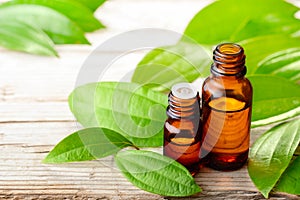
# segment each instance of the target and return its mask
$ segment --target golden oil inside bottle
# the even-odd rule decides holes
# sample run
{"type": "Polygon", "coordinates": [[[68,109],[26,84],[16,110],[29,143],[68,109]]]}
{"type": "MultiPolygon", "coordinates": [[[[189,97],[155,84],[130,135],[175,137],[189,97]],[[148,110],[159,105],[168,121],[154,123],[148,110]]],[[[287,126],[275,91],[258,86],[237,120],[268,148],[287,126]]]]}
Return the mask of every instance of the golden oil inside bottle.
{"type": "Polygon", "coordinates": [[[251,116],[252,99],[253,91],[250,81],[245,77],[247,70],[245,63],[245,56],[243,48],[240,45],[231,43],[225,43],[217,46],[213,53],[213,58],[214,62],[211,66],[211,75],[205,79],[202,88],[202,108],[203,132],[201,154],[204,162],[212,168],[225,171],[231,170],[235,170],[241,167],[246,163],[248,156],[251,116]]]}
{"type": "MultiPolygon", "coordinates": [[[[178,123],[172,123],[172,121],[168,122],[166,122],[165,126],[164,155],[165,155],[174,159],[186,167],[191,173],[193,175],[199,171],[200,151],[200,138],[198,133],[198,135],[193,132],[190,128],[185,130],[181,130],[175,133],[173,133],[172,128],[168,129],[169,127],[179,125],[178,123]]],[[[193,127],[193,122],[187,122],[192,125],[191,128],[193,127]]]]}
{"type": "Polygon", "coordinates": [[[209,158],[209,166],[215,169],[222,170],[234,170],[242,167],[247,160],[248,156],[249,142],[250,138],[249,138],[251,111],[249,105],[242,101],[231,97],[219,97],[221,98],[214,99],[209,102],[204,102],[203,109],[204,116],[203,117],[203,132],[206,132],[202,145],[203,153],[208,153],[207,157],[209,158]]]}
{"type": "Polygon", "coordinates": [[[200,121],[200,105],[199,99],[198,92],[194,91],[189,84],[182,83],[175,85],[172,89],[172,91],[169,95],[169,105],[167,109],[167,114],[168,118],[165,123],[164,130],[164,155],[165,155],[174,159],[186,167],[190,172],[193,175],[199,171],[200,149],[201,132],[200,121]]]}

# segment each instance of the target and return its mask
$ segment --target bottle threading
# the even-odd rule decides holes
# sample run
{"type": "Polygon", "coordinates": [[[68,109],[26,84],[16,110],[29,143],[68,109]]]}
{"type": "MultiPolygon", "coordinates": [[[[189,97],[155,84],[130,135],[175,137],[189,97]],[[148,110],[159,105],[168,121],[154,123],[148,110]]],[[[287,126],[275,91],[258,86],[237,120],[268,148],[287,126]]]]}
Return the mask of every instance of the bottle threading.
{"type": "MultiPolygon", "coordinates": [[[[174,91],[169,94],[169,105],[166,112],[168,117],[165,123],[164,130],[164,146],[163,150],[165,155],[174,159],[183,165],[189,170],[192,175],[195,175],[199,171],[200,151],[201,129],[200,124],[200,107],[199,105],[200,101],[198,93],[192,97],[187,99],[178,98],[178,97],[174,95],[174,91]]],[[[182,88],[178,87],[178,90],[182,89],[183,85],[182,88]]]]}
{"type": "Polygon", "coordinates": [[[245,164],[248,158],[249,145],[252,101],[252,87],[250,81],[245,77],[246,71],[244,51],[242,47],[236,44],[226,43],[216,47],[213,58],[214,62],[211,67],[211,74],[204,82],[202,89],[202,114],[203,125],[202,148],[201,156],[206,163],[212,168],[225,171],[239,169],[245,164]]]}

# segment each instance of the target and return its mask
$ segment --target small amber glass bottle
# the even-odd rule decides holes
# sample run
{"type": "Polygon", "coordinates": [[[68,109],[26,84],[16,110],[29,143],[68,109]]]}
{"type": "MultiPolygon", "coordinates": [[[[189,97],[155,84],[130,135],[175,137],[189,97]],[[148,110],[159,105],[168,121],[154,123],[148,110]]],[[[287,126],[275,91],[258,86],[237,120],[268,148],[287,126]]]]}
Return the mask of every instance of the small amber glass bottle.
{"type": "Polygon", "coordinates": [[[211,75],[204,82],[202,89],[202,114],[203,126],[202,149],[201,157],[204,157],[210,167],[219,170],[227,171],[239,169],[246,163],[248,156],[250,132],[252,97],[252,87],[250,81],[244,77],[246,73],[245,58],[244,51],[242,47],[236,44],[228,43],[218,45],[214,51],[213,56],[214,62],[211,67],[211,75]]]}
{"type": "Polygon", "coordinates": [[[200,147],[201,134],[200,111],[200,99],[197,91],[188,83],[180,83],[173,86],[171,91],[169,95],[169,105],[166,112],[168,117],[165,123],[164,130],[164,146],[163,150],[165,155],[172,158],[176,160],[187,168],[190,172],[193,175],[199,171],[200,147]]]}

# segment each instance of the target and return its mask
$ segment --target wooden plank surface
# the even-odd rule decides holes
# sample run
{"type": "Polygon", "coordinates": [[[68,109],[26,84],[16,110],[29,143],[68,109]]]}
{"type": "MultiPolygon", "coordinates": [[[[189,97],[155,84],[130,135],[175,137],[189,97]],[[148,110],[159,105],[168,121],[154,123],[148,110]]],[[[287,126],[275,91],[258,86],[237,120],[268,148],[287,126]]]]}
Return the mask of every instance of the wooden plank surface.
{"type": "MultiPolygon", "coordinates": [[[[100,44],[112,37],[123,32],[141,28],[159,28],[182,32],[190,19],[203,7],[211,1],[187,0],[183,1],[165,0],[110,0],[96,12],[96,15],[108,28],[87,35],[88,39],[92,42],[92,46],[80,45],[67,45],[57,46],[61,58],[41,57],[0,49],[0,171],[0,199],[173,199],[162,197],[145,192],[135,187],[127,181],[115,167],[112,156],[98,161],[52,165],[41,164],[41,161],[52,148],[62,139],[71,133],[81,128],[74,118],[69,110],[67,100],[69,94],[73,89],[80,69],[87,58],[100,44]]],[[[245,166],[240,170],[233,172],[220,172],[205,168],[195,177],[196,181],[203,189],[203,193],[184,199],[263,199],[250,180],[245,166]]],[[[134,69],[139,60],[145,55],[146,51],[138,51],[128,54],[113,63],[103,80],[118,80],[127,72],[134,69]]],[[[281,194],[275,194],[270,199],[295,199],[298,197],[281,194]]],[[[251,141],[255,140],[265,129],[260,128],[252,130],[251,141]]],[[[97,52],[100,56],[115,53],[111,51],[97,52]]]]}
{"type": "MultiPolygon", "coordinates": [[[[114,198],[124,197],[125,198],[144,198],[155,199],[160,198],[156,195],[151,195],[136,188],[129,183],[114,166],[112,156],[98,161],[54,165],[42,164],[41,161],[56,143],[73,131],[77,130],[79,125],[75,122],[21,122],[23,123],[14,122],[1,124],[1,131],[0,135],[1,139],[0,152],[2,152],[0,156],[1,163],[0,168],[0,194],[5,195],[25,195],[29,193],[31,195],[49,196],[64,195],[70,196],[83,194],[88,196],[114,198]]],[[[259,196],[249,178],[245,168],[235,172],[222,173],[209,169],[205,168],[196,177],[196,181],[201,185],[206,193],[226,193],[226,191],[244,191],[255,196],[259,196]]],[[[236,196],[241,196],[242,193],[237,192],[236,196]]],[[[259,134],[253,134],[254,137],[259,134]]]]}
{"type": "MultiPolygon", "coordinates": [[[[0,151],[0,158],[1,162],[0,169],[0,197],[5,198],[15,197],[22,198],[65,198],[80,199],[84,198],[99,199],[163,199],[162,197],[144,192],[131,185],[121,174],[115,167],[112,156],[110,157],[96,161],[62,164],[56,165],[42,164],[41,161],[52,148],[56,144],[62,139],[70,133],[80,128],[79,124],[73,121],[67,122],[27,122],[1,123],[0,140],[1,138],[0,151]]],[[[217,199],[215,198],[247,199],[249,198],[262,199],[262,197],[257,191],[250,180],[245,167],[240,170],[232,172],[220,172],[207,168],[203,168],[199,174],[195,177],[196,182],[205,190],[200,194],[190,198],[217,199]]],[[[260,133],[265,130],[259,129],[253,129],[251,136],[251,141],[258,137],[260,133]]],[[[277,195],[272,199],[287,199],[287,195],[277,195]]]]}

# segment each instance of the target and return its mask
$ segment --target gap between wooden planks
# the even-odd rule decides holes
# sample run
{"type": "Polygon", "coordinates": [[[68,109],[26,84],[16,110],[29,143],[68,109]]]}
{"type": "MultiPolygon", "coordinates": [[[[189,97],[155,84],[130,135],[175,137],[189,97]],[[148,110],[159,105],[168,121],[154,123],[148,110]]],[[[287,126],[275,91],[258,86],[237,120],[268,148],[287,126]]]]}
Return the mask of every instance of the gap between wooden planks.
{"type": "MultiPolygon", "coordinates": [[[[45,165],[40,162],[54,145],[69,134],[80,128],[68,108],[67,101],[68,94],[72,91],[80,68],[90,53],[100,44],[115,35],[123,32],[140,28],[160,28],[182,32],[190,19],[209,1],[189,0],[182,1],[166,0],[111,0],[97,11],[96,15],[108,28],[87,35],[93,46],[71,45],[57,46],[61,58],[51,58],[34,56],[1,49],[0,58],[1,62],[0,71],[1,76],[0,85],[0,199],[132,199],[165,199],[159,196],[147,193],[131,185],[113,166],[113,162],[111,157],[97,161],[57,165],[45,165]]],[[[195,178],[197,183],[201,185],[204,191],[200,194],[186,199],[263,199],[251,183],[245,167],[237,172],[222,173],[205,168],[195,178]]],[[[107,76],[107,80],[116,80],[129,70],[133,69],[145,53],[132,53],[115,64],[107,76]]],[[[290,199],[294,197],[277,194],[270,199],[290,199]]],[[[252,133],[252,140],[261,133],[264,129],[255,129],[252,133]]],[[[98,52],[99,56],[117,52],[109,51],[105,52],[98,52]]]]}
{"type": "MultiPolygon", "coordinates": [[[[1,163],[0,168],[0,198],[59,198],[63,197],[76,199],[89,198],[94,199],[98,198],[111,199],[163,199],[160,196],[147,193],[131,185],[114,166],[113,158],[109,157],[96,161],[73,163],[55,165],[43,164],[40,162],[52,148],[57,143],[72,132],[80,128],[76,122],[39,122],[30,121],[19,123],[0,123],[1,127],[0,136],[1,141],[0,148],[1,155],[0,156],[1,163]]],[[[206,168],[203,168],[199,174],[195,177],[196,182],[203,188],[204,192],[190,198],[201,198],[205,199],[224,198],[230,198],[243,199],[250,198],[261,199],[262,197],[253,185],[249,178],[246,167],[234,172],[220,172],[206,168]]],[[[253,129],[251,136],[251,142],[259,136],[263,129],[253,129]]],[[[281,194],[276,194],[272,199],[285,199],[288,197],[281,194]]]]}

